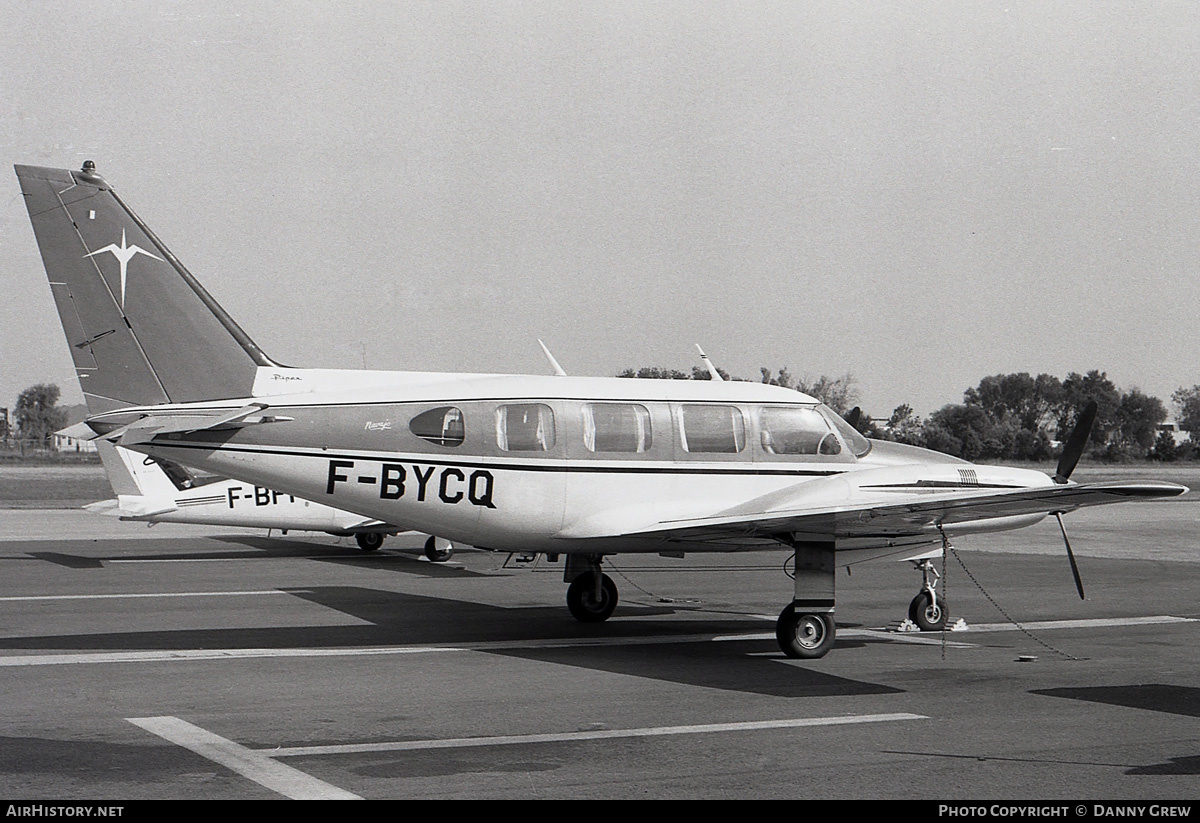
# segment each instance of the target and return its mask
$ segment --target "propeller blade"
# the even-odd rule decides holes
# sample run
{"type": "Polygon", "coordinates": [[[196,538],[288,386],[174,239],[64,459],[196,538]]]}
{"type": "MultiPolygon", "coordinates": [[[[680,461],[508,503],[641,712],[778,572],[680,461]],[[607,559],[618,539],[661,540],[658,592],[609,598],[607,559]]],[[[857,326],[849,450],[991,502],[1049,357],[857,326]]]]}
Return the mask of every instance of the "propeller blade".
{"type": "Polygon", "coordinates": [[[1063,449],[1056,471],[1054,482],[1061,484],[1066,483],[1077,464],[1087,444],[1098,413],[1098,404],[1094,401],[1090,401],[1081,413],[1063,449]]]}
{"type": "Polygon", "coordinates": [[[1064,525],[1061,514],[1056,512],[1055,515],[1059,525],[1063,538],[1075,583],[1078,592],[1081,600],[1085,600],[1085,595],[1080,573],[1064,525]]]}

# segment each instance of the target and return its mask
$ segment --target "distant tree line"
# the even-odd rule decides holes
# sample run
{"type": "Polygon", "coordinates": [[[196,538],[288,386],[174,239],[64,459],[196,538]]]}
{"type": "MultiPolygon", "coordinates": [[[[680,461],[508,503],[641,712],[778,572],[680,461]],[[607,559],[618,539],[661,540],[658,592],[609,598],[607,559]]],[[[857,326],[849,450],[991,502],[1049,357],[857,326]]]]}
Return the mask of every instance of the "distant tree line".
{"type": "Polygon", "coordinates": [[[30,449],[36,452],[45,452],[54,448],[54,434],[65,426],[68,420],[68,410],[56,406],[61,392],[55,384],[39,384],[30,387],[21,392],[13,408],[0,408],[0,448],[6,452],[16,450],[23,454],[30,449]]]}
{"type": "MultiPolygon", "coordinates": [[[[616,376],[623,378],[659,379],[677,379],[712,380],[708,370],[699,366],[693,366],[690,372],[658,367],[644,367],[636,370],[631,368],[623,370],[616,376]]],[[[728,373],[718,367],[717,371],[724,380],[736,379],[730,377],[728,373]]]]}
{"type": "Polygon", "coordinates": [[[1034,377],[1025,372],[984,377],[976,387],[965,390],[963,403],[944,406],[922,422],[906,404],[898,407],[876,433],[877,437],[918,445],[971,460],[1050,460],[1075,426],[1077,414],[1093,399],[1099,408],[1088,451],[1093,458],[1116,461],[1138,458],[1176,459],[1180,456],[1171,433],[1160,429],[1168,414],[1163,402],[1135,388],[1122,393],[1102,371],[1093,370],[1083,374],[1071,372],[1064,380],[1044,373],[1034,377]]]}
{"type": "MultiPolygon", "coordinates": [[[[1180,429],[1189,433],[1187,441],[1177,444],[1173,433],[1162,426],[1169,413],[1162,401],[1135,388],[1122,392],[1102,371],[1094,370],[1083,373],[1071,372],[1064,380],[1048,374],[1017,373],[988,376],[964,392],[963,403],[946,405],[922,420],[907,403],[897,407],[886,421],[873,418],[863,410],[856,425],[868,437],[916,445],[971,460],[1019,460],[1040,461],[1052,459],[1075,425],[1076,416],[1093,399],[1099,406],[1088,452],[1093,459],[1116,461],[1143,458],[1166,461],[1200,459],[1200,385],[1177,390],[1172,396],[1180,429]]],[[[797,378],[786,369],[761,368],[761,382],[796,390],[820,399],[844,417],[858,403],[857,380],[849,373],[839,377],[797,378]]],[[[711,379],[706,370],[696,367],[689,373],[658,368],[627,369],[618,376],[687,379],[711,379]]]]}
{"type": "Polygon", "coordinates": [[[40,448],[49,448],[52,444],[53,434],[66,425],[67,415],[66,410],[56,407],[61,392],[56,384],[39,384],[28,388],[20,393],[13,414],[13,421],[16,437],[40,448]]]}

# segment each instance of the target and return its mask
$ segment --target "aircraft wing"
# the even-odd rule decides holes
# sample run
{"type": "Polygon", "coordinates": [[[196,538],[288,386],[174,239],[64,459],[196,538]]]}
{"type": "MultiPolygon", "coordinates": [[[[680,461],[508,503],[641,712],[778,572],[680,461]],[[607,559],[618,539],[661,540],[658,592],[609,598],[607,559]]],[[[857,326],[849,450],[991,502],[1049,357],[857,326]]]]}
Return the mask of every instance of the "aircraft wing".
{"type": "Polygon", "coordinates": [[[817,541],[872,540],[886,541],[932,535],[938,527],[995,521],[995,530],[1003,529],[1003,519],[1069,512],[1083,507],[1139,499],[1174,497],[1189,491],[1186,487],[1164,482],[1058,484],[1031,488],[960,490],[949,492],[923,493],[894,491],[895,500],[871,499],[839,505],[782,507],[750,512],[753,502],[737,506],[737,511],[712,516],[671,519],[615,533],[585,535],[589,537],[659,538],[669,541],[723,541],[740,538],[787,538],[817,541]]]}

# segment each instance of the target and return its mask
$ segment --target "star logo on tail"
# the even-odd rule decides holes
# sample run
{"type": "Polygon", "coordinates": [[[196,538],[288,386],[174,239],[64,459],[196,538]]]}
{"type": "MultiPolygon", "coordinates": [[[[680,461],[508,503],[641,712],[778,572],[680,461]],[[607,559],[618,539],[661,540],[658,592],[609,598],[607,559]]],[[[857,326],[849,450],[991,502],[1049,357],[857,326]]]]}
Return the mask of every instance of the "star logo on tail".
{"type": "Polygon", "coordinates": [[[122,228],[122,236],[121,245],[111,244],[88,254],[84,257],[91,257],[106,252],[110,252],[118,259],[120,266],[120,306],[123,311],[126,287],[128,262],[139,253],[163,262],[161,258],[135,245],[127,247],[125,230],[122,228]]]}

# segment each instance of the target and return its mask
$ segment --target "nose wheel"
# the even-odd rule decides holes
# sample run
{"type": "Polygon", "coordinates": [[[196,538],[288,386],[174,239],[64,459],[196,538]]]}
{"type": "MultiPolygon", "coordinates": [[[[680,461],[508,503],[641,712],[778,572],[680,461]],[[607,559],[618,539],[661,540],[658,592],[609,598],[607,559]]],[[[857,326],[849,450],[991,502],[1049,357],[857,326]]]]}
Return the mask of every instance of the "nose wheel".
{"type": "Polygon", "coordinates": [[[917,564],[923,575],[923,588],[910,603],[908,613],[909,619],[922,631],[942,631],[946,627],[948,615],[947,604],[944,597],[938,597],[935,589],[940,576],[930,560],[926,559],[917,564]]]}
{"type": "Polygon", "coordinates": [[[935,600],[930,592],[922,591],[911,602],[909,608],[909,619],[919,627],[921,631],[942,631],[946,625],[948,615],[945,600],[935,600]]]}

